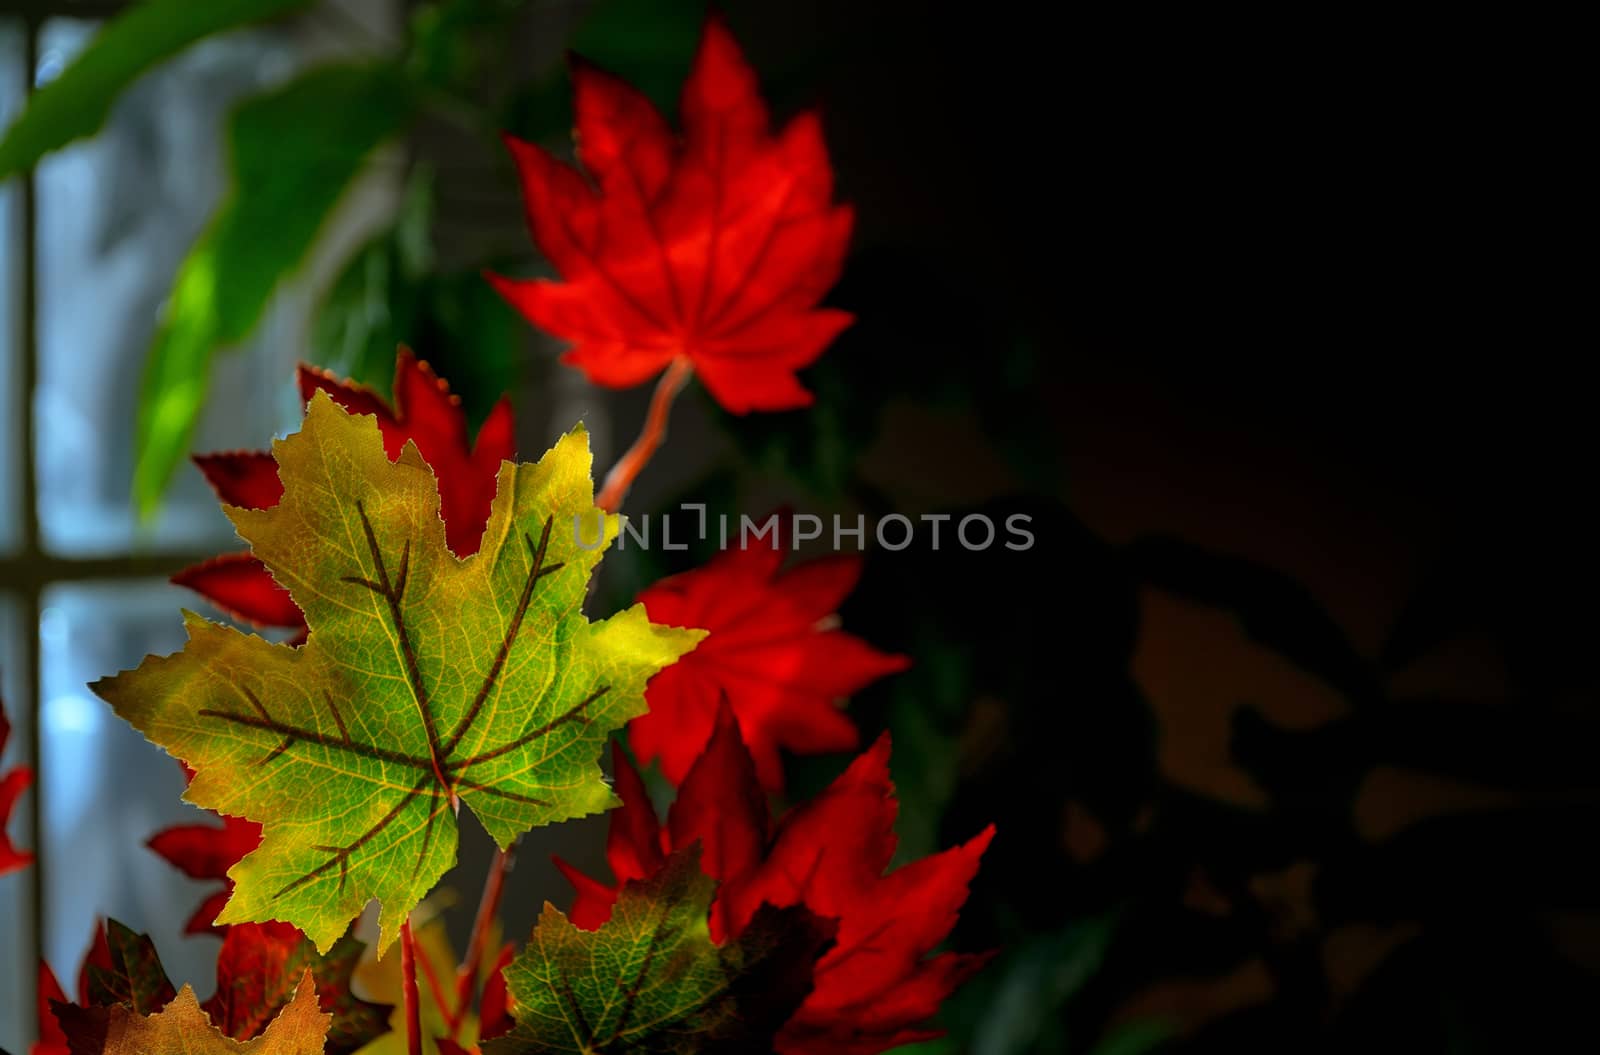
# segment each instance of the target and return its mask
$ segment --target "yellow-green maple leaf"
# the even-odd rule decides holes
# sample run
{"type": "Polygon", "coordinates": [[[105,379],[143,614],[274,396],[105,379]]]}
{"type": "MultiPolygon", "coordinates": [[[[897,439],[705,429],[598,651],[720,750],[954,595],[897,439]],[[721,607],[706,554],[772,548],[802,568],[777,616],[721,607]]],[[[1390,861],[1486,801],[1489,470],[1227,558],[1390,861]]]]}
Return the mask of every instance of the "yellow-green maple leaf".
{"type": "Polygon", "coordinates": [[[812,990],[814,966],[836,929],[802,907],[762,906],[737,937],[718,947],[711,939],[708,917],[716,885],[700,868],[698,848],[675,854],[656,875],[624,884],[608,921],[593,932],[580,929],[548,902],[525,948],[504,970],[516,1025],[512,1033],[484,1044],[485,1055],[750,1055],[773,1050],[774,1037],[812,990]]]}
{"type": "MultiPolygon", "coordinates": [[[[272,509],[226,509],[239,533],[304,611],[310,636],[300,649],[271,643],[186,613],[188,646],[93,686],[125,720],[197,771],[185,798],[201,806],[263,823],[262,845],[229,871],[236,887],[218,923],[282,920],[298,925],[325,953],[372,898],[381,901],[379,952],[390,946],[407,914],[455,862],[457,800],[465,801],[502,848],[531,827],[605,810],[617,804],[597,762],[608,734],[645,710],[643,687],[652,675],[691,649],[704,633],[651,625],[641,604],[595,624],[581,613],[588,580],[600,557],[587,438],[580,426],[535,464],[504,464],[480,552],[462,561],[447,549],[434,476],[411,443],[390,463],[373,416],[348,414],[320,392],[312,399],[301,431],[273,445],[284,493],[272,509]]],[[[617,518],[604,517],[604,541],[616,536],[617,518]]]]}
{"type": "Polygon", "coordinates": [[[215,1028],[200,1007],[192,988],[186,985],[171,1003],[159,1013],[145,1017],[121,1005],[109,1010],[103,1055],[321,1055],[333,1015],[320,1012],[316,987],[308,970],[299,982],[294,999],[281,1010],[262,1035],[246,1042],[234,1041],[215,1028]]]}

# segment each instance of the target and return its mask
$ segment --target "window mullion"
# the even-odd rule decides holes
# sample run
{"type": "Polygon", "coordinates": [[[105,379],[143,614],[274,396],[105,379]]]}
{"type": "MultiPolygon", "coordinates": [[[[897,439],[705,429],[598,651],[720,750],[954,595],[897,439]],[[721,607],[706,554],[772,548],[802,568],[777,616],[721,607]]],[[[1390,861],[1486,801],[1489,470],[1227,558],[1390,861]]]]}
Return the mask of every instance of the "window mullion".
{"type": "MultiPolygon", "coordinates": [[[[17,343],[21,381],[18,402],[21,454],[19,470],[22,540],[21,556],[28,561],[42,559],[36,478],[35,397],[38,373],[38,287],[37,204],[35,171],[31,166],[20,174],[22,278],[21,303],[22,330],[17,343]]],[[[30,845],[35,856],[30,878],[32,963],[43,964],[45,947],[45,847],[42,818],[42,765],[41,643],[39,631],[41,584],[31,577],[21,595],[20,628],[24,638],[22,679],[32,711],[28,729],[28,753],[35,775],[29,810],[30,845]]],[[[43,20],[42,12],[29,12],[23,19],[24,107],[34,92],[39,58],[39,35],[43,20]]],[[[41,1036],[42,1025],[37,995],[38,973],[36,968],[29,980],[35,988],[35,997],[30,1003],[35,1037],[41,1036]]]]}

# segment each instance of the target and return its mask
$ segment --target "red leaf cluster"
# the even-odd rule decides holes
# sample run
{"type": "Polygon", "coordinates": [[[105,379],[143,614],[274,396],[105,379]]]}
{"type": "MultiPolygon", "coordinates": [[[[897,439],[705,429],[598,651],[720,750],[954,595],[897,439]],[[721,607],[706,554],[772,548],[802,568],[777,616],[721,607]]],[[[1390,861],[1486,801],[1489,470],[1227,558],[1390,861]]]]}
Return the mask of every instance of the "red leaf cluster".
{"type": "MultiPolygon", "coordinates": [[[[317,957],[309,940],[295,928],[284,923],[242,924],[228,929],[218,957],[215,993],[201,1006],[214,1026],[232,1039],[246,1041],[260,1034],[290,999],[306,967],[312,969],[321,1008],[334,1016],[326,1044],[331,1055],[348,1055],[387,1031],[389,1007],[360,1000],[351,991],[351,977],[363,947],[352,939],[343,939],[326,958],[317,957]]],[[[79,970],[76,1001],[69,1000],[50,966],[41,962],[37,989],[41,1040],[30,1049],[32,1055],[69,1055],[74,1034],[86,1039],[93,1036],[108,1006],[124,1004],[143,1014],[156,1013],[176,995],[151,940],[112,922],[113,942],[104,923],[99,924],[79,970]]]]}
{"type": "Polygon", "coordinates": [[[764,787],[775,792],[784,785],[780,749],[805,754],[849,751],[859,746],[858,730],[837,704],[878,678],[909,667],[908,657],[884,653],[836,627],[836,610],[860,579],[862,559],[852,554],[823,557],[781,571],[785,550],[781,533],[770,544],[723,551],[703,567],[662,580],[639,594],[653,623],[708,629],[711,634],[694,650],[651,680],[646,694],[651,711],[630,723],[629,742],[643,762],[659,760],[664,774],[675,784],[681,782],[710,736],[722,699],[729,701],[764,787]]]}
{"type": "MultiPolygon", "coordinates": [[[[656,762],[678,791],[663,826],[638,773],[619,746],[615,781],[623,806],[612,814],[607,847],[611,886],[556,861],[578,891],[569,918],[589,930],[608,920],[622,884],[656,875],[672,855],[698,844],[702,868],[720,884],[709,923],[718,942],[745,934],[761,905],[800,906],[837,924],[836,939],[813,965],[814,988],[776,1040],[781,1055],[868,1055],[938,1036],[930,1024],[943,1001],[988,958],[934,951],[951,932],[994,828],[958,847],[894,869],[896,803],[887,735],[858,757],[823,794],[774,818],[766,795],[783,789],[783,754],[851,751],[860,735],[839,701],[910,662],[839,630],[836,612],[862,574],[860,557],[838,555],[783,568],[787,547],[779,534],[766,545],[725,551],[702,568],[665,579],[639,594],[652,622],[710,630],[701,646],[651,681],[648,713],[630,724],[628,739],[641,761],[656,762]]],[[[507,138],[522,181],[530,232],[560,280],[490,280],[532,322],[571,345],[564,358],[601,386],[630,387],[668,368],[677,380],[691,367],[719,403],[733,413],[807,406],[812,398],[796,377],[853,321],[848,313],[817,306],[840,275],[853,223],[851,208],[834,203],[834,178],[817,114],[804,113],[775,133],[756,78],[721,19],[710,17],[682,94],[680,135],[639,91],[581,59],[573,64],[579,168],[562,162],[537,146],[507,138]]],[[[435,472],[449,547],[462,558],[478,550],[502,460],[515,456],[511,406],[502,399],[473,440],[458,400],[427,365],[402,348],[397,360],[393,406],[369,390],[302,365],[298,376],[303,400],[320,388],[350,412],[375,414],[391,460],[411,441],[435,472]]],[[[222,935],[217,988],[204,1010],[229,1036],[247,1040],[273,1018],[311,952],[306,937],[289,924],[213,925],[229,895],[227,871],[260,843],[258,824],[224,817],[219,825],[177,825],[151,838],[150,847],[192,878],[220,880],[186,927],[222,935]]],[[[40,998],[45,1034],[33,1055],[64,1055],[74,1017],[117,997],[107,985],[126,936],[143,972],[126,971],[130,991],[157,998],[166,979],[147,941],[114,924],[114,942],[101,929],[80,974],[80,1005],[69,1005],[49,966],[41,965],[40,998]]],[[[302,613],[260,562],[245,552],[217,557],[174,577],[243,622],[305,631],[302,613]]],[[[348,987],[359,945],[347,939],[317,969],[322,1006],[336,1015],[329,1051],[352,1051],[385,1028],[386,1009],[357,1000],[348,987]]],[[[233,452],[195,458],[224,504],[270,508],[283,492],[269,452],[233,452]]],[[[507,945],[485,984],[479,1008],[483,1039],[510,1028],[503,969],[512,954],[507,945]]],[[[3,822],[30,774],[19,769],[0,781],[0,874],[28,862],[5,838],[3,822]]]]}
{"type": "Polygon", "coordinates": [[[741,932],[761,904],[798,905],[839,922],[836,943],[816,966],[814,990],[780,1035],[777,1050],[784,1055],[868,1055],[939,1035],[927,1025],[944,999],[985,963],[988,957],[950,953],[928,956],[950,931],[993,832],[992,826],[962,846],[886,872],[897,847],[894,825],[898,807],[889,773],[890,743],[885,735],[817,798],[796,807],[773,824],[753,761],[740,736],[734,713],[724,705],[718,712],[711,740],[684,780],[662,829],[637,772],[618,749],[615,781],[624,806],[613,813],[606,853],[615,882],[610,887],[556,861],[578,891],[570,917],[576,925],[594,930],[607,920],[622,882],[654,874],[672,852],[700,842],[704,870],[722,883],[710,922],[717,941],[741,932]]]}
{"type": "Polygon", "coordinates": [[[722,20],[710,18],[681,97],[682,136],[676,136],[652,102],[626,82],[583,61],[573,64],[579,169],[560,162],[540,147],[507,137],[520,173],[530,233],[562,280],[516,281],[490,276],[504,296],[536,326],[572,344],[564,359],[603,387],[626,387],[641,383],[680,357],[688,359],[715,400],[734,413],[802,407],[812,402],[794,372],[814,361],[853,319],[849,313],[815,306],[839,278],[854,220],[850,207],[833,204],[833,175],[818,115],[804,112],[775,135],[754,73],[722,20]]]}
{"type": "MultiPolygon", "coordinates": [[[[40,962],[37,997],[40,1038],[30,1049],[30,1055],[69,1055],[68,1040],[55,1016],[52,1005],[71,1003],[55,974],[47,963],[40,962]]],[[[80,1002],[87,1002],[89,991],[88,975],[91,967],[98,967],[105,970],[111,969],[111,957],[104,924],[98,922],[89,947],[80,964],[76,990],[80,1002]]]]}
{"type": "MultiPolygon", "coordinates": [[[[33,859],[33,854],[19,849],[12,843],[7,833],[10,816],[22,794],[32,782],[31,768],[18,766],[0,777],[0,876],[26,867],[33,859]]],[[[2,756],[10,735],[11,727],[5,712],[3,701],[0,701],[0,756],[2,756]]]]}
{"type": "Polygon", "coordinates": [[[31,1048],[33,1055],[66,1055],[86,1050],[98,1051],[104,1036],[107,1008],[121,1004],[142,1015],[157,1012],[177,995],[148,936],[138,934],[112,920],[110,927],[99,921],[89,947],[81,963],[77,981],[78,1001],[68,1001],[57,978],[46,963],[40,963],[38,997],[41,1040],[31,1048]]]}
{"type": "Polygon", "coordinates": [[[387,1031],[390,1007],[358,999],[351,990],[352,976],[364,946],[348,936],[335,944],[326,958],[317,956],[313,944],[294,926],[280,922],[237,924],[228,928],[218,957],[216,991],[202,1006],[214,1026],[235,1040],[247,1040],[262,1033],[291,998],[306,968],[312,969],[321,1009],[334,1015],[325,1046],[330,1055],[353,1052],[387,1031]]]}
{"type": "MultiPolygon", "coordinates": [[[[393,407],[366,387],[338,379],[304,364],[298,371],[300,394],[306,402],[320,389],[351,413],[375,414],[390,458],[397,459],[407,441],[413,442],[437,476],[448,545],[461,558],[477,551],[495,492],[500,464],[515,455],[514,418],[509,402],[503,398],[491,412],[473,443],[459,399],[427,364],[402,347],[397,357],[393,407]]],[[[172,581],[192,589],[235,618],[259,626],[304,629],[304,619],[290,597],[257,559],[247,553],[223,555],[180,572],[172,581]]],[[[243,451],[196,456],[195,462],[225,504],[254,509],[274,507],[283,492],[275,462],[269,452],[243,451]]]]}

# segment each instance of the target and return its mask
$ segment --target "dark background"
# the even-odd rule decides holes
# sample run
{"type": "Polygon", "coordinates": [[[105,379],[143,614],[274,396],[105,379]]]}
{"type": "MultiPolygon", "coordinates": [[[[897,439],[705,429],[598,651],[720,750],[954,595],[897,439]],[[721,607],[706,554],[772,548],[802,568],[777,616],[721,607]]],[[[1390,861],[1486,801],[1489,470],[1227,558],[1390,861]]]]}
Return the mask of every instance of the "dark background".
{"type": "Polygon", "coordinates": [[[1559,64],[1530,73],[1519,29],[1392,16],[1198,13],[952,4],[779,4],[729,13],[761,70],[804,69],[824,108],[844,195],[861,211],[858,253],[834,301],[861,312],[861,322],[812,373],[825,405],[879,404],[848,490],[861,505],[1034,511],[1040,543],[1030,554],[876,553],[846,623],[919,658],[919,671],[856,704],[897,732],[897,775],[956,766],[935,842],[948,846],[992,819],[1000,829],[956,942],[1010,950],[951,1017],[981,1050],[1088,1050],[1123,1022],[1164,1021],[1172,1051],[1514,1051],[1585,1034],[1579,1019],[1594,995],[1596,874],[1584,845],[1596,819],[1592,418],[1555,313],[1573,285],[1549,249],[1562,238],[1567,142],[1559,130],[1559,64]],[[1085,920],[1105,921],[1109,937],[1084,937],[1085,920]]]}

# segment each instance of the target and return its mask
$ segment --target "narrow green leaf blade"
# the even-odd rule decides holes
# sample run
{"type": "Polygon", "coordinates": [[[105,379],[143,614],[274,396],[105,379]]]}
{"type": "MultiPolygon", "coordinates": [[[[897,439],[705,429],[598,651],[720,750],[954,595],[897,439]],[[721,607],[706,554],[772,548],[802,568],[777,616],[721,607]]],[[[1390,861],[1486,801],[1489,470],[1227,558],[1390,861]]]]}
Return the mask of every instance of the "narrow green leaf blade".
{"type": "Polygon", "coordinates": [[[108,23],[88,47],[58,78],[40,89],[0,142],[0,181],[37,163],[45,154],[99,131],[119,94],[148,69],[208,35],[276,17],[311,5],[309,0],[148,0],[108,23]]]}
{"type": "Polygon", "coordinates": [[[180,268],[144,373],[136,427],[134,500],[142,515],[151,513],[176,468],[185,456],[208,386],[211,357],[217,349],[243,340],[256,325],[277,284],[300,265],[332,209],[374,149],[398,133],[413,112],[414,96],[405,77],[391,64],[329,66],[311,72],[282,88],[244,103],[229,124],[232,189],[226,202],[180,268]]]}

